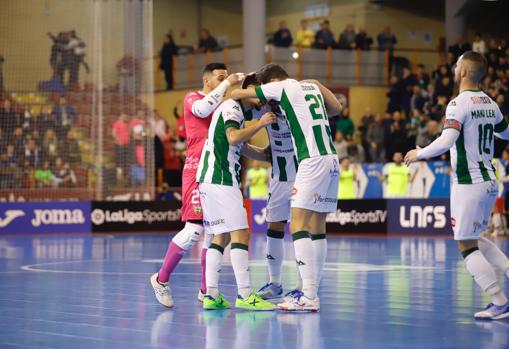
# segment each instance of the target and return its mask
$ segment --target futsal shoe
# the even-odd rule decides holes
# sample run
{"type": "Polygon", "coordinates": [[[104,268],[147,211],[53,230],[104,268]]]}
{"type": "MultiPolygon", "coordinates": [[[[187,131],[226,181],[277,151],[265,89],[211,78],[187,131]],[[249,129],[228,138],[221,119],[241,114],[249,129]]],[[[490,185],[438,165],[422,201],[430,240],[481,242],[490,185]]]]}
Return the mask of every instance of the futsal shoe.
{"type": "Polygon", "coordinates": [[[282,285],[277,285],[273,283],[268,283],[261,287],[257,293],[262,299],[267,300],[276,299],[281,298],[283,294],[283,290],[282,285]]]}
{"type": "Polygon", "coordinates": [[[299,297],[303,295],[303,293],[301,290],[295,289],[291,291],[287,293],[286,293],[283,299],[283,303],[288,302],[292,302],[294,298],[299,297]]]}
{"type": "Polygon", "coordinates": [[[154,291],[157,301],[164,306],[168,308],[172,308],[174,306],[174,302],[172,297],[171,290],[169,286],[169,282],[163,283],[159,283],[157,279],[159,273],[156,273],[151,276],[150,281],[154,291]]]}
{"type": "Polygon", "coordinates": [[[285,301],[277,305],[277,307],[279,310],[291,312],[318,312],[320,309],[320,302],[318,296],[314,299],[310,299],[302,294],[294,297],[289,301],[285,301]]]}
{"type": "Polygon", "coordinates": [[[209,295],[205,295],[203,299],[203,309],[206,310],[220,310],[232,308],[229,302],[225,299],[223,294],[219,292],[219,295],[215,298],[209,295]]]}
{"type": "Polygon", "coordinates": [[[198,301],[203,303],[204,297],[205,297],[205,293],[203,293],[201,289],[200,289],[197,296],[198,301]]]}
{"type": "Polygon", "coordinates": [[[509,300],[505,305],[499,306],[495,305],[491,303],[482,311],[478,312],[474,314],[474,318],[480,320],[496,320],[503,319],[509,317],[509,300]]]}
{"type": "Polygon", "coordinates": [[[235,307],[241,309],[249,310],[254,311],[272,311],[276,309],[275,305],[263,299],[256,293],[252,293],[249,297],[245,299],[238,295],[236,301],[235,307]]]}

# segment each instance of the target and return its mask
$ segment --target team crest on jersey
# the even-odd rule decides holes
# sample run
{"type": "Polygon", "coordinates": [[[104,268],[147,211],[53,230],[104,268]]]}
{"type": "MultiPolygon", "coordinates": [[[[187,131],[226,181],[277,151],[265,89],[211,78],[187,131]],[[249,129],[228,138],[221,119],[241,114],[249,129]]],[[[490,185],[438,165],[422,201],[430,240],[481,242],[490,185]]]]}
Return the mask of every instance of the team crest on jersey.
{"type": "Polygon", "coordinates": [[[291,195],[294,196],[296,195],[298,191],[297,188],[294,187],[292,190],[291,195]]]}
{"type": "Polygon", "coordinates": [[[451,217],[451,226],[454,228],[456,225],[456,219],[453,217],[451,217]]]}
{"type": "Polygon", "coordinates": [[[195,214],[197,215],[201,213],[201,210],[202,212],[201,206],[194,206],[194,208],[193,209],[195,214]]]}

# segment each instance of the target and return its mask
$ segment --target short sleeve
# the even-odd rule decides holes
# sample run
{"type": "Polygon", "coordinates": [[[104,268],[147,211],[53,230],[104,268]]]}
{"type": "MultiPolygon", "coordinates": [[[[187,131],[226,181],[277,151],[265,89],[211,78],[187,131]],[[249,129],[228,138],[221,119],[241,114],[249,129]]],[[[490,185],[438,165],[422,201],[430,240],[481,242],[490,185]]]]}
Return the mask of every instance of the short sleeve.
{"type": "Polygon", "coordinates": [[[243,113],[239,104],[237,103],[236,103],[223,110],[222,114],[224,122],[225,128],[226,129],[230,127],[235,127],[233,128],[239,129],[243,123],[244,119],[243,113]]]}
{"type": "Polygon", "coordinates": [[[263,103],[270,100],[280,101],[281,99],[283,90],[285,86],[286,81],[276,81],[278,82],[273,82],[263,85],[255,87],[255,91],[259,100],[263,103]]]}

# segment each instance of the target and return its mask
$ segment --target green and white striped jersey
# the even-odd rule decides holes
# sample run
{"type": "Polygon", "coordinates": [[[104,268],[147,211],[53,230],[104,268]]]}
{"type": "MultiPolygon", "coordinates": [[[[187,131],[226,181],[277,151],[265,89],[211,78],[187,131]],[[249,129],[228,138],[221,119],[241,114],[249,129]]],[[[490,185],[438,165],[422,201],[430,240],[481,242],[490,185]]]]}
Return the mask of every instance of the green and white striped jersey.
{"type": "Polygon", "coordinates": [[[336,154],[331,135],[329,123],[324,104],[324,99],[317,85],[310,83],[300,83],[293,79],[287,79],[283,81],[269,83],[255,88],[258,97],[262,102],[267,101],[274,100],[279,102],[281,109],[287,120],[292,136],[294,149],[299,163],[303,160],[307,158],[336,154]]]}
{"type": "Polygon", "coordinates": [[[295,181],[298,165],[293,145],[291,132],[286,119],[278,106],[272,108],[266,104],[264,107],[259,110],[253,110],[253,119],[259,119],[267,112],[271,111],[275,113],[277,117],[277,122],[266,127],[270,145],[272,161],[272,168],[271,179],[280,181],[281,182],[290,182],[295,181]]]}
{"type": "Polygon", "coordinates": [[[497,104],[488,96],[483,92],[479,90],[466,90],[461,93],[448,104],[446,111],[446,120],[450,121],[455,120],[461,124],[460,134],[456,142],[450,150],[451,160],[451,164],[453,171],[453,179],[455,183],[464,184],[468,184],[479,183],[496,179],[495,171],[492,165],[492,161],[494,153],[494,134],[502,131],[506,129],[508,125],[497,104]]]}
{"type": "Polygon", "coordinates": [[[217,108],[213,114],[206,141],[201,156],[197,173],[197,181],[201,183],[206,183],[240,187],[241,183],[240,170],[240,159],[243,143],[233,146],[228,143],[226,133],[226,129],[230,127],[239,128],[243,127],[245,118],[243,109],[240,103],[234,100],[230,99],[225,101],[217,108]]]}

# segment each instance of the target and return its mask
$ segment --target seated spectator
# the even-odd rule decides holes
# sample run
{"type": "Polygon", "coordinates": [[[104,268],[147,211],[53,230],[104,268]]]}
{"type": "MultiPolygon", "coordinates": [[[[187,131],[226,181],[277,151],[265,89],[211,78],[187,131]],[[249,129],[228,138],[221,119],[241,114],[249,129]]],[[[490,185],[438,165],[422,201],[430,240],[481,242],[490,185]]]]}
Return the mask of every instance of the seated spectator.
{"type": "Polygon", "coordinates": [[[119,82],[119,89],[122,94],[131,96],[139,92],[140,86],[140,79],[136,78],[141,68],[140,62],[137,58],[133,56],[132,52],[126,52],[122,57],[116,64],[118,74],[119,82]]]}
{"type": "Polygon", "coordinates": [[[261,165],[259,161],[253,161],[252,166],[248,169],[246,178],[247,180],[247,185],[249,189],[249,198],[254,199],[266,199],[268,196],[268,185],[270,173],[263,167],[261,165]]]}
{"type": "Polygon", "coordinates": [[[18,162],[15,157],[14,152],[14,144],[7,144],[5,152],[0,155],[0,188],[5,189],[9,189],[13,188],[18,187],[16,179],[17,175],[17,171],[19,170],[18,162]]]}
{"type": "Polygon", "coordinates": [[[169,187],[168,183],[164,182],[158,187],[157,187],[155,200],[158,201],[172,201],[176,200],[174,193],[169,187]]]}
{"type": "Polygon", "coordinates": [[[304,20],[301,20],[301,29],[296,32],[296,46],[302,47],[305,48],[309,48],[313,46],[314,38],[315,38],[315,34],[312,30],[308,29],[308,22],[306,19],[302,19],[304,20]]]}
{"type": "Polygon", "coordinates": [[[341,112],[340,116],[336,124],[336,131],[340,131],[345,139],[349,137],[353,137],[353,136],[355,129],[354,123],[350,117],[348,107],[346,107],[341,110],[341,112]]]}
{"type": "Polygon", "coordinates": [[[16,127],[14,131],[14,133],[10,142],[14,145],[14,156],[17,161],[18,161],[22,158],[24,150],[25,142],[25,138],[23,133],[23,129],[20,127],[16,127]]]}
{"type": "Polygon", "coordinates": [[[34,139],[30,138],[31,139],[28,139],[24,147],[24,158],[27,165],[33,168],[39,167],[41,160],[41,152],[34,139]]]}
{"type": "Polygon", "coordinates": [[[320,49],[327,49],[330,47],[334,47],[335,45],[334,36],[331,30],[330,29],[330,23],[328,20],[324,20],[324,21],[320,23],[320,29],[316,34],[315,36],[314,47],[320,49]]]}
{"type": "Polygon", "coordinates": [[[209,30],[207,29],[202,29],[200,32],[200,36],[198,46],[198,51],[200,52],[204,52],[217,50],[219,46],[217,40],[211,35],[209,30]]]}
{"type": "Polygon", "coordinates": [[[420,128],[417,136],[416,143],[419,147],[423,148],[427,146],[433,142],[439,135],[440,131],[439,129],[438,122],[433,120],[429,120],[425,125],[426,126],[420,128]]]}
{"type": "Polygon", "coordinates": [[[365,28],[360,28],[358,34],[356,35],[355,42],[356,48],[363,50],[370,50],[373,43],[373,39],[370,36],[369,37],[365,28]]]}
{"type": "Polygon", "coordinates": [[[434,92],[436,101],[441,96],[445,97],[448,99],[453,95],[454,87],[454,86],[450,77],[446,76],[436,81],[435,90],[434,92]]]}
{"type": "Polygon", "coordinates": [[[472,46],[466,41],[464,36],[460,36],[457,43],[449,47],[448,51],[453,54],[456,60],[464,53],[468,51],[472,50],[472,46]]]}
{"type": "Polygon", "coordinates": [[[376,114],[374,118],[374,122],[369,125],[366,137],[367,141],[370,146],[370,157],[373,162],[385,162],[385,151],[384,147],[385,143],[385,132],[382,118],[380,114],[376,114]]]}
{"type": "Polygon", "coordinates": [[[410,110],[417,110],[422,113],[427,97],[427,93],[426,91],[421,89],[420,85],[414,85],[412,89],[412,95],[410,99],[410,110]]]}
{"type": "Polygon", "coordinates": [[[62,96],[59,101],[59,104],[55,105],[53,109],[53,112],[57,126],[57,132],[60,137],[64,137],[67,133],[74,122],[76,118],[76,112],[73,106],[67,103],[66,99],[62,96]]]}
{"type": "Polygon", "coordinates": [[[0,127],[4,132],[6,137],[10,137],[14,131],[14,130],[18,124],[18,117],[16,112],[12,105],[11,101],[9,99],[5,99],[2,107],[0,110],[0,127]]]}
{"type": "Polygon", "coordinates": [[[58,148],[59,144],[55,131],[52,129],[48,129],[44,137],[42,151],[43,149],[43,157],[51,162],[49,163],[53,164],[56,159],[59,155],[59,150],[58,148]]]}
{"type": "Polygon", "coordinates": [[[47,160],[45,160],[42,167],[40,167],[36,168],[34,176],[35,176],[36,184],[37,188],[51,187],[53,183],[54,176],[51,170],[50,166],[50,162],[47,160]]]}
{"type": "Polygon", "coordinates": [[[382,32],[378,34],[377,39],[378,46],[379,50],[389,50],[391,55],[397,42],[397,40],[395,36],[391,31],[391,30],[390,26],[386,26],[382,32]]]}
{"type": "Polygon", "coordinates": [[[472,44],[472,51],[477,52],[483,55],[484,55],[487,53],[487,49],[485,41],[482,39],[482,35],[478,32],[477,32],[474,37],[474,40],[472,44]]]}
{"type": "Polygon", "coordinates": [[[347,147],[347,143],[342,134],[341,131],[337,131],[335,134],[334,142],[333,143],[337,154],[339,159],[341,159],[348,156],[347,147]]]}
{"type": "Polygon", "coordinates": [[[356,143],[351,136],[348,136],[344,138],[346,138],[347,146],[347,153],[352,163],[357,164],[366,162],[365,161],[365,155],[363,147],[359,144],[356,143]]]}
{"type": "Polygon", "coordinates": [[[292,45],[293,39],[290,30],[288,29],[286,21],[281,21],[279,25],[279,29],[275,33],[273,39],[273,45],[277,47],[288,47],[292,45]]]}
{"type": "Polygon", "coordinates": [[[352,24],[348,24],[343,32],[340,34],[338,42],[338,48],[341,49],[355,49],[356,47],[356,34],[354,30],[354,28],[352,24]]]}
{"type": "Polygon", "coordinates": [[[438,96],[437,101],[437,103],[431,107],[430,112],[430,117],[431,119],[436,121],[440,121],[445,114],[446,109],[448,102],[448,98],[444,96],[438,96]]]}
{"type": "Polygon", "coordinates": [[[61,142],[60,148],[66,151],[62,154],[65,162],[69,162],[71,164],[77,164],[81,162],[81,152],[79,144],[76,138],[76,129],[70,129],[67,133],[65,138],[61,142]]]}
{"type": "Polygon", "coordinates": [[[428,73],[426,73],[425,68],[423,64],[418,64],[417,69],[415,76],[417,83],[421,88],[423,90],[427,90],[427,88],[430,82],[430,77],[428,73]]]}
{"type": "Polygon", "coordinates": [[[406,115],[410,115],[410,103],[413,91],[413,86],[417,84],[417,81],[411,71],[408,67],[403,67],[403,73],[400,84],[401,84],[401,100],[402,108],[406,115]]]}
{"type": "Polygon", "coordinates": [[[53,182],[55,186],[60,187],[75,187],[77,181],[74,172],[70,167],[69,163],[63,162],[62,158],[58,157],[55,162],[55,167],[53,171],[54,175],[53,182]]]}

